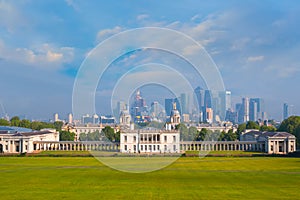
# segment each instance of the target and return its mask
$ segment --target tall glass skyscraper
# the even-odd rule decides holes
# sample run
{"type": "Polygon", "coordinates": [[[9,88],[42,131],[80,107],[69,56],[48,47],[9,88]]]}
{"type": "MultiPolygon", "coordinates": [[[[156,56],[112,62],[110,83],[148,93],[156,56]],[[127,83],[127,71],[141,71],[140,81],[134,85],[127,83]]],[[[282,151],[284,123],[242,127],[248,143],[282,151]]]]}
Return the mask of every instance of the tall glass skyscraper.
{"type": "Polygon", "coordinates": [[[283,120],[287,119],[289,116],[289,105],[286,103],[284,103],[283,106],[283,120]]]}

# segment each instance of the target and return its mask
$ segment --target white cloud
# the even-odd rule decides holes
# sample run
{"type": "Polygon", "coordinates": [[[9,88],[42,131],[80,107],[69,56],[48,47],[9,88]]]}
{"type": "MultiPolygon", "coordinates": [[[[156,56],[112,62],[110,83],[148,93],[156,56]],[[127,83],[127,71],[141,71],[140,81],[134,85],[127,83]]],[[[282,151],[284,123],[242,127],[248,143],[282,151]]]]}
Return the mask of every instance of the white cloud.
{"type": "Polygon", "coordinates": [[[140,14],[142,15],[138,15],[136,18],[138,21],[147,19],[148,17],[149,19],[149,15],[145,14],[140,14]]]}
{"type": "Polygon", "coordinates": [[[263,61],[265,57],[262,55],[258,56],[251,56],[247,58],[247,62],[252,62],[263,61]]]}
{"type": "Polygon", "coordinates": [[[64,64],[72,62],[74,58],[74,48],[68,47],[57,47],[53,45],[45,43],[31,48],[14,48],[6,46],[3,42],[0,42],[0,52],[1,58],[7,61],[15,62],[35,67],[47,69],[55,69],[63,67],[64,64]]]}
{"type": "Polygon", "coordinates": [[[120,32],[124,30],[125,29],[119,26],[115,26],[114,28],[110,29],[106,29],[100,30],[97,34],[96,41],[99,42],[100,42],[109,37],[120,32]]]}

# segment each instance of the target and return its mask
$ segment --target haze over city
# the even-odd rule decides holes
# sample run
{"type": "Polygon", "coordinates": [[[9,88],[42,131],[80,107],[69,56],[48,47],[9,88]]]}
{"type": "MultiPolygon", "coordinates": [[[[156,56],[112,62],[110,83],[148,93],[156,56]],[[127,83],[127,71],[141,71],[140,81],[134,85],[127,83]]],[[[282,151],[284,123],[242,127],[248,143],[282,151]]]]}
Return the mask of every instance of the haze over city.
{"type": "MultiPolygon", "coordinates": [[[[20,115],[32,119],[51,119],[54,113],[59,113],[66,116],[72,112],[72,98],[73,86],[78,70],[88,53],[99,43],[105,39],[117,33],[134,28],[145,27],[159,27],[173,29],[184,33],[193,38],[203,46],[216,64],[223,78],[226,90],[231,91],[233,104],[241,102],[242,97],[257,98],[264,99],[266,111],[270,119],[282,120],[283,103],[288,103],[292,109],[290,114],[300,114],[300,108],[298,88],[299,79],[299,55],[300,49],[299,30],[300,4],[296,1],[229,1],[223,2],[169,1],[158,2],[141,1],[137,2],[127,1],[113,2],[97,1],[94,6],[84,1],[0,1],[0,77],[2,88],[0,96],[0,118],[7,114],[11,116],[20,115]]],[[[170,65],[178,64],[185,69],[187,64],[174,58],[174,56],[163,52],[150,50],[133,52],[120,58],[113,63],[99,84],[96,96],[96,104],[97,112],[101,114],[110,114],[110,94],[114,81],[121,77],[118,72],[130,65],[154,61],[170,65]]],[[[143,93],[149,105],[153,101],[168,98],[174,98],[164,89],[151,91],[150,87],[143,93]]],[[[194,89],[198,85],[203,86],[203,79],[192,80],[194,89]]],[[[137,71],[134,77],[143,77],[143,71],[137,71]]],[[[163,73],[162,78],[168,76],[163,73]]]]}

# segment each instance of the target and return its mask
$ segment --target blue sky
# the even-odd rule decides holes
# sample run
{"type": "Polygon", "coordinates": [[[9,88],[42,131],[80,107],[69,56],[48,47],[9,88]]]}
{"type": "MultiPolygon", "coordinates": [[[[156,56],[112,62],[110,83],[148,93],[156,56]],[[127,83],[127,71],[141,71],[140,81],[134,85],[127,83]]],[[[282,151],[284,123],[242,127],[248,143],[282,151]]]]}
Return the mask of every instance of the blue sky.
{"type": "MultiPolygon", "coordinates": [[[[73,85],[76,73],[87,54],[91,50],[100,42],[112,35],[128,29],[148,26],[165,27],[180,31],[190,36],[203,45],[218,66],[227,89],[232,91],[234,101],[239,101],[240,96],[261,97],[265,99],[266,108],[270,118],[281,119],[282,113],[282,105],[285,101],[291,105],[293,114],[300,114],[299,90],[300,74],[300,62],[299,58],[300,48],[300,3],[296,1],[193,1],[138,1],[126,0],[122,1],[50,0],[15,0],[6,1],[0,0],[0,82],[1,86],[0,101],[9,115],[25,115],[32,119],[50,119],[55,112],[61,113],[63,119],[72,109],[72,95],[73,85]]],[[[0,109],[0,117],[4,110],[0,109]]]]}

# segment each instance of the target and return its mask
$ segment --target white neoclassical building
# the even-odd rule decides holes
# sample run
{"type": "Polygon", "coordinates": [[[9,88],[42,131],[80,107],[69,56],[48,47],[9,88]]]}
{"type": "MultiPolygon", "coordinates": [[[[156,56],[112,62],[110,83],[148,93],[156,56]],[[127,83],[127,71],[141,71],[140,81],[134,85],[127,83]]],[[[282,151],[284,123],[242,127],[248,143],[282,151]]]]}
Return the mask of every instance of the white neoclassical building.
{"type": "Polygon", "coordinates": [[[121,130],[120,141],[120,152],[125,153],[180,153],[180,133],[176,130],[156,130],[158,129],[148,130],[141,129],[139,130],[121,130]]]}
{"type": "Polygon", "coordinates": [[[59,141],[59,134],[56,130],[52,129],[44,129],[40,131],[31,131],[27,132],[17,131],[13,129],[9,128],[6,129],[8,130],[4,130],[0,131],[0,153],[31,153],[38,149],[39,148],[35,142],[44,141],[59,141]]]}
{"type": "Polygon", "coordinates": [[[240,139],[240,141],[256,141],[262,144],[262,148],[264,149],[266,153],[273,154],[285,154],[296,151],[296,137],[293,135],[289,133],[285,132],[263,132],[256,130],[251,130],[241,134],[240,139]]]}

